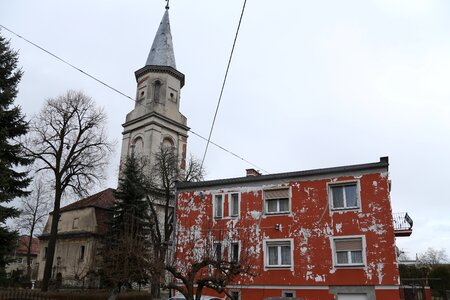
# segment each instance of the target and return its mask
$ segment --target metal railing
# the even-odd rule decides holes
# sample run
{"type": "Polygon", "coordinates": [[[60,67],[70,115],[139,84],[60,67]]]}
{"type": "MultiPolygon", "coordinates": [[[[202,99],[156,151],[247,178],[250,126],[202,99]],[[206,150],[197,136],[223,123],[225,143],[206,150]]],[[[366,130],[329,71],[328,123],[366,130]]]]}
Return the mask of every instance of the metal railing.
{"type": "Polygon", "coordinates": [[[413,225],[413,221],[409,215],[405,212],[400,212],[402,213],[395,213],[393,214],[394,230],[398,230],[402,231],[407,230],[412,230],[413,225]]]}

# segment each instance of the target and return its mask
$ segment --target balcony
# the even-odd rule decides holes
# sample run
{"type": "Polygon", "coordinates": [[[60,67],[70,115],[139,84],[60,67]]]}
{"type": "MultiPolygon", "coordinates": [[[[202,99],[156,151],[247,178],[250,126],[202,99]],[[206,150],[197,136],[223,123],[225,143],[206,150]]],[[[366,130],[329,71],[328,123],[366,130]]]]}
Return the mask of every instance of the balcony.
{"type": "Polygon", "coordinates": [[[401,213],[394,213],[393,216],[394,229],[394,233],[396,237],[401,237],[410,236],[412,233],[413,221],[406,211],[401,213]]]}

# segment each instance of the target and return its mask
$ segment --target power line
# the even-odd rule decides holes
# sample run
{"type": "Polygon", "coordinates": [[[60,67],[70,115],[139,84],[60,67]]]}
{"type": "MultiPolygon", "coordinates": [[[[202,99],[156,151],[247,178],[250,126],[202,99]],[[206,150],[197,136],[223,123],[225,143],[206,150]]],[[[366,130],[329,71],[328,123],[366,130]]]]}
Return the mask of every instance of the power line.
{"type": "MultiPolygon", "coordinates": [[[[59,57],[51,52],[40,46],[27,39],[13,31],[4,26],[0,24],[0,28],[1,27],[32,45],[41,50],[60,61],[94,80],[110,89],[132,101],[136,103],[136,100],[115,88],[90,74],[77,67],[65,60],[59,57]]],[[[266,173],[270,173],[252,163],[244,158],[225,148],[213,142],[206,138],[195,132],[191,129],[189,129],[190,132],[204,140],[205,140],[214,145],[222,150],[259,169],[266,173]]],[[[203,166],[203,161],[202,164],[203,166]]]]}
{"type": "Polygon", "coordinates": [[[233,44],[228,62],[225,74],[220,93],[213,120],[209,134],[207,142],[201,164],[202,168],[206,157],[206,156],[210,142],[217,115],[223,93],[231,62],[235,46],[240,28],[241,23],[245,9],[246,4],[247,0],[244,0],[243,6],[242,8],[240,17],[235,36],[233,44]]]}

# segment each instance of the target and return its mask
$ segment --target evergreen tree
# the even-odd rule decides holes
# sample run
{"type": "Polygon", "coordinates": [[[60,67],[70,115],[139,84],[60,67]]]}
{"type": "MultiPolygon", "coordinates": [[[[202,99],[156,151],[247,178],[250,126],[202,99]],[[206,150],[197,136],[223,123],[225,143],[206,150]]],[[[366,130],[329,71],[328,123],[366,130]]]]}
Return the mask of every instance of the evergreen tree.
{"type": "Polygon", "coordinates": [[[120,291],[121,286],[128,285],[135,283],[142,284],[148,282],[149,228],[149,218],[148,214],[149,208],[146,196],[146,179],[143,170],[143,164],[133,156],[129,156],[126,160],[123,166],[123,170],[120,175],[118,187],[115,193],[116,202],[113,208],[113,215],[109,232],[104,240],[102,252],[103,260],[103,270],[106,281],[110,283],[114,290],[120,291]]]}
{"type": "Polygon", "coordinates": [[[1,205],[8,203],[15,198],[27,195],[29,193],[25,190],[30,180],[27,176],[27,172],[22,172],[17,169],[21,166],[29,165],[32,161],[25,157],[22,146],[16,139],[21,136],[27,133],[28,127],[21,112],[21,108],[13,104],[18,92],[17,88],[23,72],[17,68],[18,57],[18,53],[10,48],[9,42],[5,38],[0,35],[0,286],[5,276],[5,266],[7,262],[6,257],[16,247],[17,234],[6,227],[6,220],[9,218],[17,217],[19,213],[17,209],[1,205]]]}

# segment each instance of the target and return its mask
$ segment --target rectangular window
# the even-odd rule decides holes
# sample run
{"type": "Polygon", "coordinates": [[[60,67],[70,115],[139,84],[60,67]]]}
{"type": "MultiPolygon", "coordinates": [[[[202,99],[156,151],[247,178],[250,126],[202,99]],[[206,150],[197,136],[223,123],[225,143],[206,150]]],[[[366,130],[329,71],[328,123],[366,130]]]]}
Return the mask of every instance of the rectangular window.
{"type": "Polygon", "coordinates": [[[231,193],[229,196],[229,211],[230,216],[235,217],[239,216],[239,193],[231,193]]]}
{"type": "Polygon", "coordinates": [[[335,266],[350,266],[354,265],[359,266],[364,265],[364,259],[363,242],[362,238],[336,238],[333,240],[334,244],[334,250],[335,266]]]}
{"type": "Polygon", "coordinates": [[[84,260],[85,254],[85,246],[83,245],[81,246],[80,247],[80,258],[78,259],[83,260],[84,260]]]}
{"type": "Polygon", "coordinates": [[[281,267],[283,268],[292,266],[292,240],[269,240],[265,242],[265,248],[266,252],[265,259],[265,267],[281,267]]]}
{"type": "Polygon", "coordinates": [[[231,296],[231,300],[240,300],[240,292],[238,291],[232,291],[230,292],[231,296]]]}
{"type": "Polygon", "coordinates": [[[294,292],[296,291],[282,291],[282,297],[287,298],[295,298],[296,293],[294,292]]]}
{"type": "Polygon", "coordinates": [[[215,195],[214,198],[214,217],[217,218],[222,218],[223,216],[223,195],[215,195]]]}
{"type": "Polygon", "coordinates": [[[44,247],[43,252],[43,260],[45,260],[47,256],[48,247],[44,247]]]}
{"type": "Polygon", "coordinates": [[[230,261],[234,263],[237,263],[239,260],[239,243],[237,242],[233,242],[232,244],[231,242],[230,253],[230,261]]]}
{"type": "Polygon", "coordinates": [[[335,185],[330,185],[329,195],[330,199],[330,202],[332,209],[352,209],[359,208],[359,197],[358,186],[356,182],[347,183],[335,185]]]}
{"type": "Polygon", "coordinates": [[[18,258],[17,260],[17,264],[23,264],[23,258],[18,258]]]}
{"type": "Polygon", "coordinates": [[[73,221],[73,229],[77,229],[79,224],[79,218],[74,218],[73,221]]]}
{"type": "Polygon", "coordinates": [[[290,192],[289,188],[283,188],[281,189],[264,190],[265,210],[266,214],[290,213],[290,192]]]}
{"type": "Polygon", "coordinates": [[[221,242],[214,242],[214,257],[216,261],[221,261],[222,259],[222,246],[221,242]]]}

